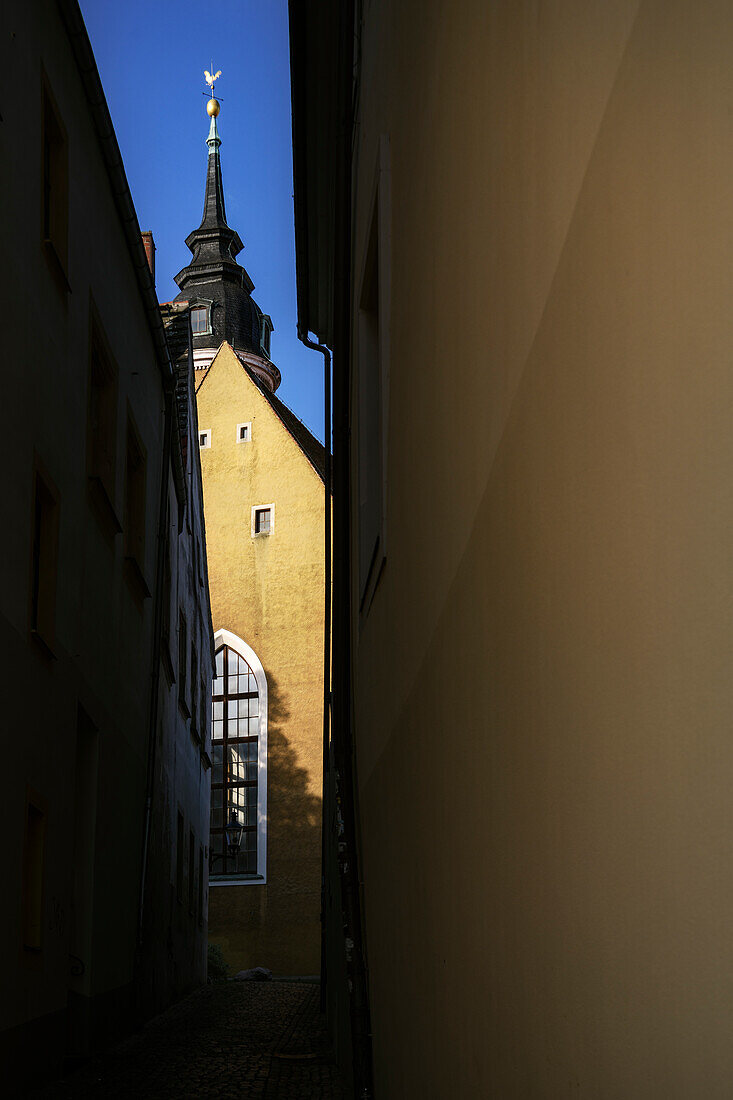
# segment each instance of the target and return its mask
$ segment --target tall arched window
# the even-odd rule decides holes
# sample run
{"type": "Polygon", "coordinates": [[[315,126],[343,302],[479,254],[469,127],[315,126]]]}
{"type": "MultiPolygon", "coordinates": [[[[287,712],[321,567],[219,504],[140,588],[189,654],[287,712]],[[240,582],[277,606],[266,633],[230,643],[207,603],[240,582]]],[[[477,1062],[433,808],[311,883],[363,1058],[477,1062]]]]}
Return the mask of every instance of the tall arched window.
{"type": "Polygon", "coordinates": [[[261,665],[249,647],[226,631],[218,631],[215,639],[218,646],[216,653],[216,676],[213,683],[212,724],[212,766],[210,841],[210,874],[213,880],[247,876],[264,879],[266,803],[265,777],[266,773],[266,682],[261,665]],[[229,854],[225,829],[233,813],[243,828],[242,843],[236,855],[229,854]]]}

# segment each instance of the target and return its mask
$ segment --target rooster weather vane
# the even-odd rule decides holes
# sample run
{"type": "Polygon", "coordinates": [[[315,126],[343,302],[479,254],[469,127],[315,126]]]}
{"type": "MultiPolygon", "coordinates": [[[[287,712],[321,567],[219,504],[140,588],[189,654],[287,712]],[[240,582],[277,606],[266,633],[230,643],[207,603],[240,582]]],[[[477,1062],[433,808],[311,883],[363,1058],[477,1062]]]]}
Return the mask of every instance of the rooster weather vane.
{"type": "MultiPolygon", "coordinates": [[[[211,95],[214,96],[215,84],[216,80],[221,76],[221,69],[212,75],[208,70],[204,70],[204,74],[206,81],[210,88],[211,95]]],[[[212,68],[213,70],[213,63],[212,68]]]]}
{"type": "Polygon", "coordinates": [[[207,112],[212,119],[218,115],[220,107],[219,102],[214,95],[215,87],[215,83],[221,75],[221,69],[213,74],[213,62],[212,65],[212,72],[204,70],[205,79],[211,91],[202,93],[205,95],[211,95],[207,104],[207,112]]]}

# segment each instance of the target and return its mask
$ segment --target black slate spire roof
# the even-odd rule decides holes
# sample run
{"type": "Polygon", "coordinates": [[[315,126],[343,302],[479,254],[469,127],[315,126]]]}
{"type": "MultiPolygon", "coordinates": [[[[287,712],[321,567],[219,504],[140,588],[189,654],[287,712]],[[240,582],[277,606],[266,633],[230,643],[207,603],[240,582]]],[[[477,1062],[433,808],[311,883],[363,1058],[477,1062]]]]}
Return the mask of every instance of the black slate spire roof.
{"type": "Polygon", "coordinates": [[[246,270],[236,262],[236,257],[243,247],[239,234],[227,225],[219,150],[220,142],[215,115],[211,121],[207,144],[209,148],[203,216],[200,226],[188,235],[185,242],[193,254],[191,262],[174,277],[180,289],[175,301],[189,301],[193,310],[199,305],[209,308],[209,332],[193,334],[194,351],[208,348],[215,352],[224,340],[236,350],[266,357],[262,344],[262,313],[251,295],[254,285],[246,270]]]}

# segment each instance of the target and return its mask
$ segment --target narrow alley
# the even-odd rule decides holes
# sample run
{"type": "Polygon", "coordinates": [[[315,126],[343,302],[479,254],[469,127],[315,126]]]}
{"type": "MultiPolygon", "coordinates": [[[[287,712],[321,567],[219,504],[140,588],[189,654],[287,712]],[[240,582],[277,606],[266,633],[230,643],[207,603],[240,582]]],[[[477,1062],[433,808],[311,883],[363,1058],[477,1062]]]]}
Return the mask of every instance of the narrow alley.
{"type": "Polygon", "coordinates": [[[264,982],[224,982],[206,985],[175,1005],[120,1044],[100,1054],[79,1071],[32,1095],[33,1100],[71,1100],[104,1097],[108,1100],[188,1100],[192,1098],[237,1098],[241,1100],[341,1100],[345,1097],[319,1006],[319,986],[309,981],[280,981],[264,982]]]}

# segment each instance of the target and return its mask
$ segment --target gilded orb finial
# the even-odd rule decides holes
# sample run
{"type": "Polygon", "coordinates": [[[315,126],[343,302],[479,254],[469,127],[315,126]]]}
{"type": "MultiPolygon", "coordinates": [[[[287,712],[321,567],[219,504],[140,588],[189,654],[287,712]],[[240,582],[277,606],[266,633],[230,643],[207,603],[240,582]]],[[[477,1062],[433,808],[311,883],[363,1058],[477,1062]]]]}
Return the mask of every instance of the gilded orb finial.
{"type": "Polygon", "coordinates": [[[213,118],[217,117],[220,111],[220,105],[217,99],[212,97],[207,103],[206,108],[208,116],[213,118]]]}

